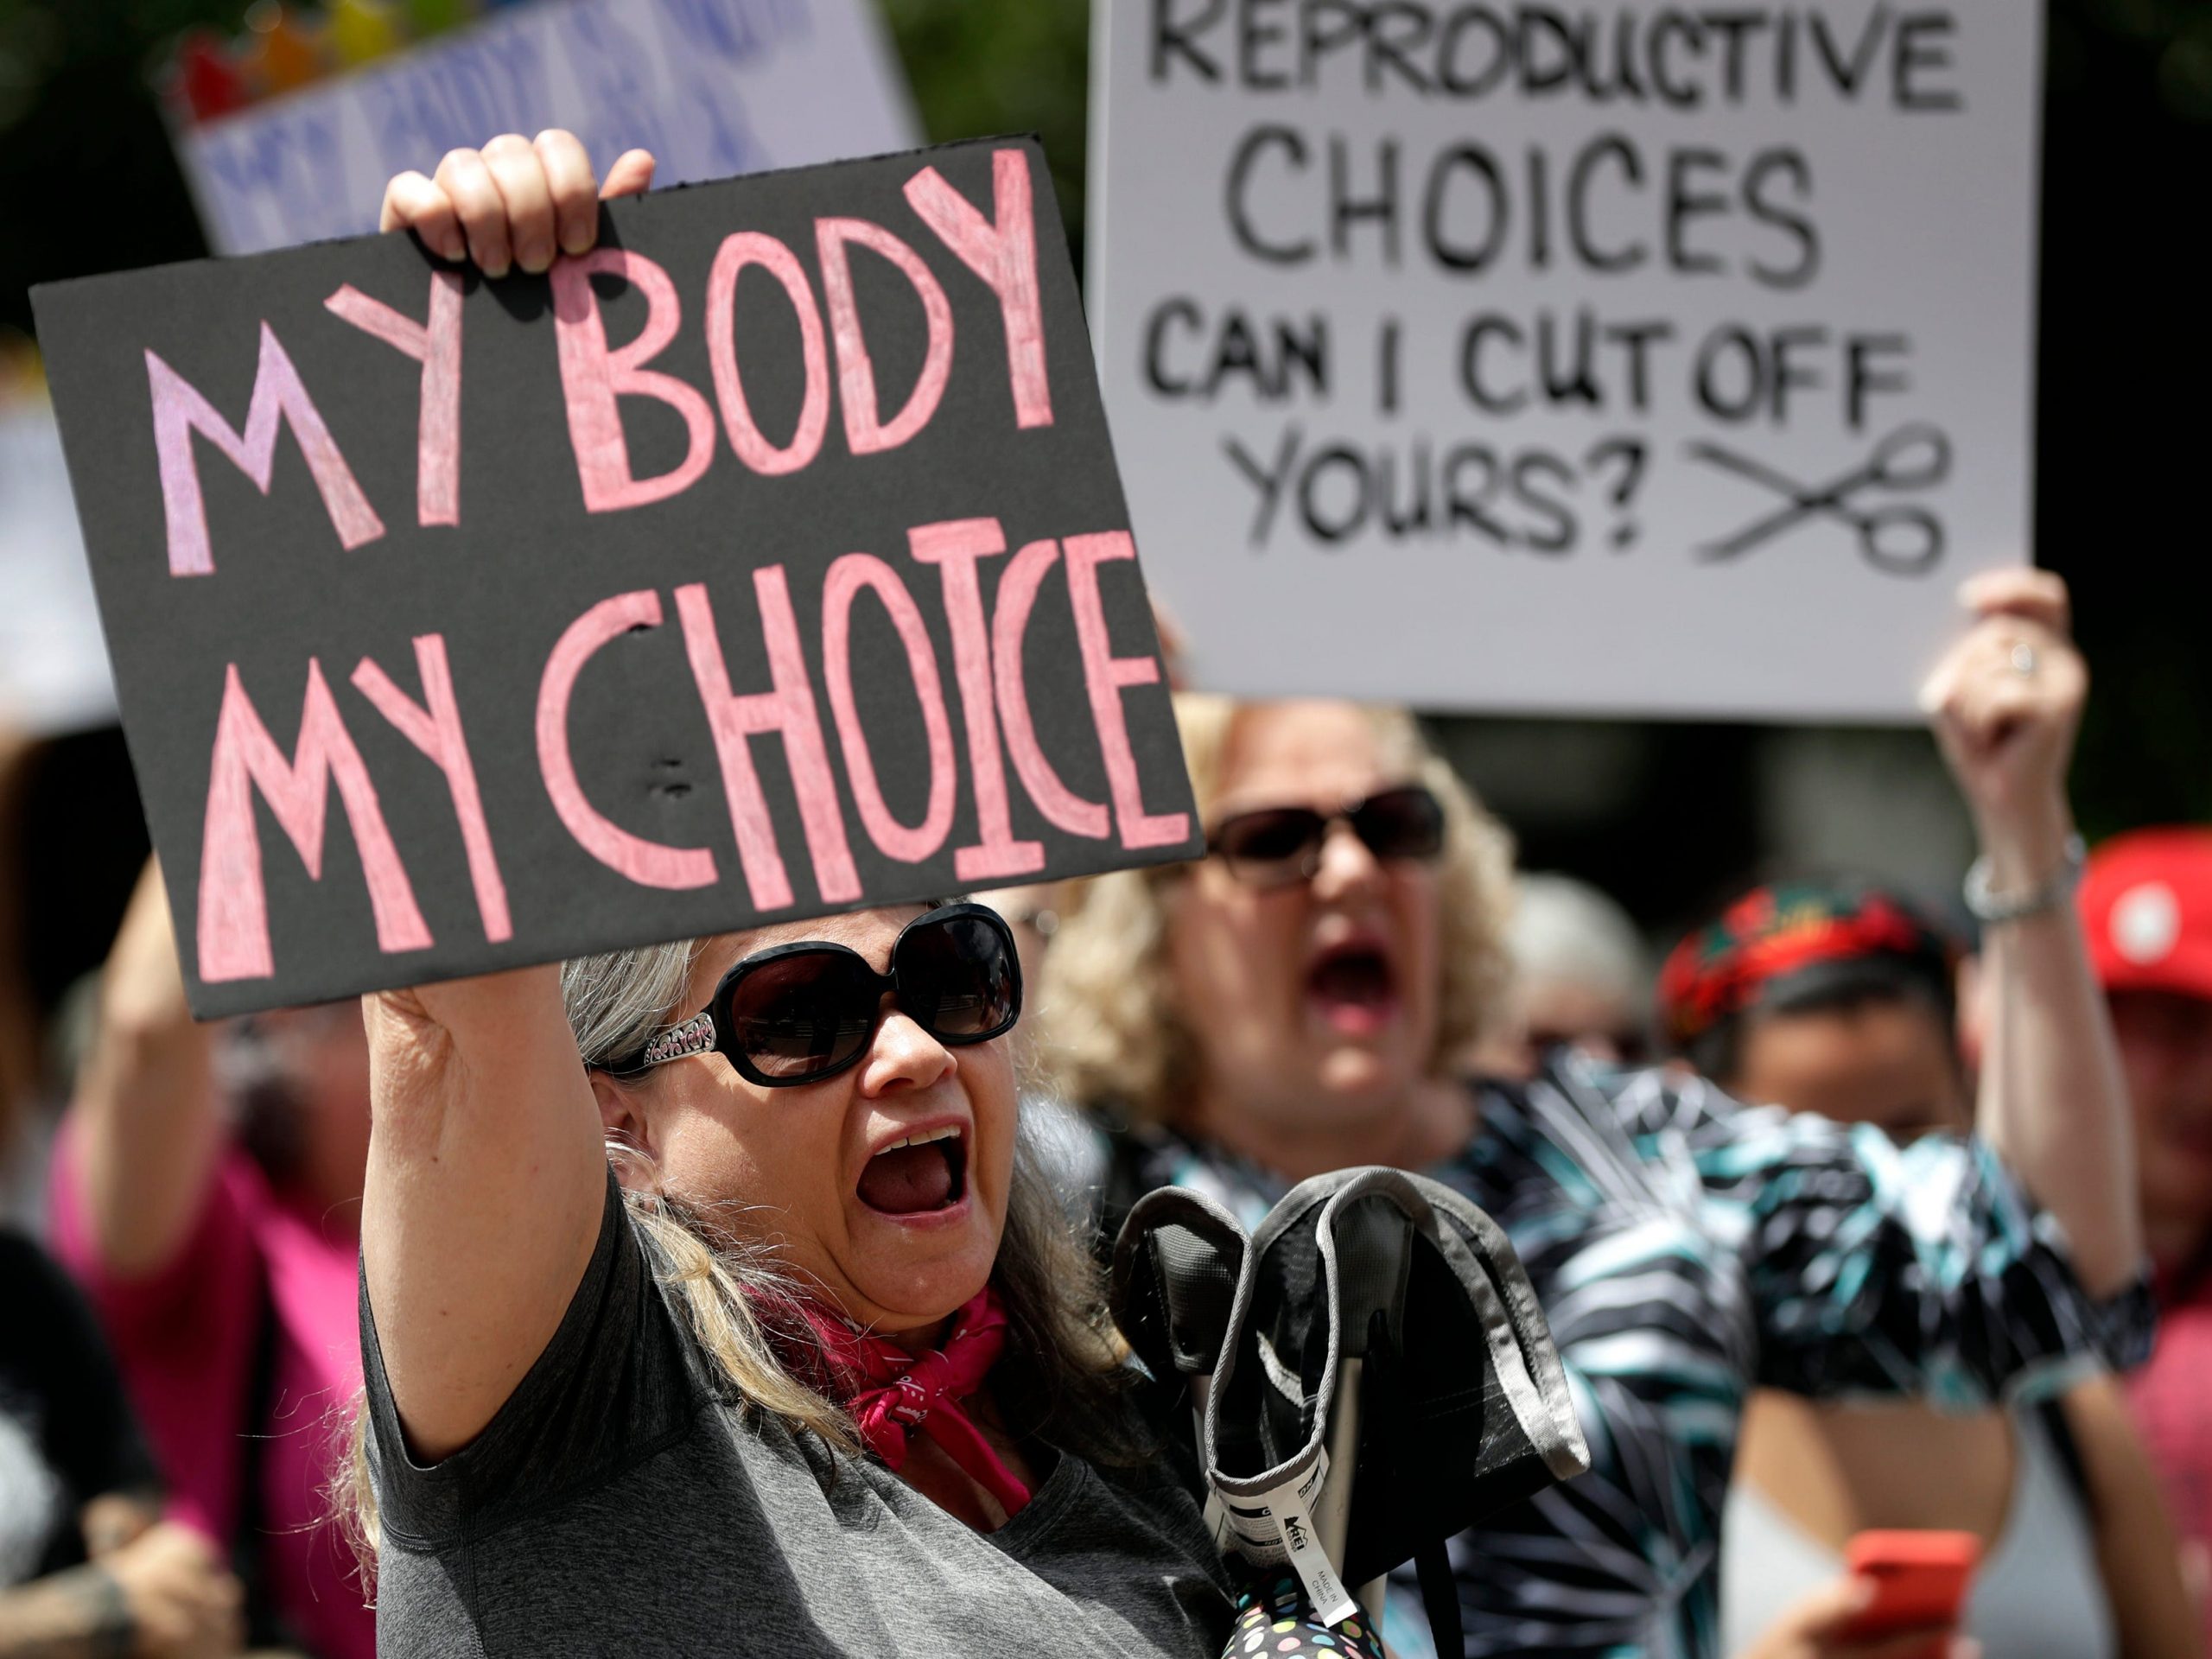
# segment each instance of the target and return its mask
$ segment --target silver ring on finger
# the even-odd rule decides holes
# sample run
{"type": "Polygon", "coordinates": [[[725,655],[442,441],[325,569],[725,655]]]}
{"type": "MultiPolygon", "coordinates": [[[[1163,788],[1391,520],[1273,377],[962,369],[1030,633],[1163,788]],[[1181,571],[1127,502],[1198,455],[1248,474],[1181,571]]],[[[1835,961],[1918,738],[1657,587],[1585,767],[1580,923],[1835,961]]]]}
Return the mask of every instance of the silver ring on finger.
{"type": "Polygon", "coordinates": [[[2021,677],[2031,678],[2037,674],[2039,664],[2038,654],[2033,646],[2025,641],[2015,641],[2011,647],[2008,661],[2011,670],[2021,677]]]}

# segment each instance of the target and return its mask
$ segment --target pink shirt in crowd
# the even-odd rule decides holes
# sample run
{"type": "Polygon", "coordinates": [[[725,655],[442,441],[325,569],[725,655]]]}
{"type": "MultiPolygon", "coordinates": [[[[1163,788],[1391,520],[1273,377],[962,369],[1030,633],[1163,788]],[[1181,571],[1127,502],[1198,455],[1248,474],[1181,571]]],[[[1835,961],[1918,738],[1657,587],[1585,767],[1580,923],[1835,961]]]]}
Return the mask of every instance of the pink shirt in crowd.
{"type": "Polygon", "coordinates": [[[373,1618],[325,1495],[345,1446],[345,1414],[362,1381],[357,1320],[358,1239],[346,1225],[330,1226],[276,1195],[253,1160],[233,1147],[222,1154],[204,1207],[173,1262],[145,1278],[118,1279],[101,1263],[80,1197],[73,1136],[65,1130],[54,1159],[51,1203],[54,1250],[93,1300],[171,1493],[170,1514],[229,1548],[239,1525],[250,1433],[265,1436],[259,1448],[263,1573],[272,1601],[296,1636],[321,1659],[374,1659],[373,1618]],[[262,1421],[250,1424],[264,1306],[272,1324],[273,1350],[262,1421]]]}
{"type": "MultiPolygon", "coordinates": [[[[2152,1465],[2158,1471],[2171,1516],[2183,1537],[2212,1548],[2212,1261],[2185,1274],[2161,1274],[2158,1278],[2159,1326],[2152,1359],[2126,1379],[2134,1415],[2152,1465]]],[[[2212,1644],[2212,1604],[2205,1607],[2208,1644],[2212,1644]]]]}

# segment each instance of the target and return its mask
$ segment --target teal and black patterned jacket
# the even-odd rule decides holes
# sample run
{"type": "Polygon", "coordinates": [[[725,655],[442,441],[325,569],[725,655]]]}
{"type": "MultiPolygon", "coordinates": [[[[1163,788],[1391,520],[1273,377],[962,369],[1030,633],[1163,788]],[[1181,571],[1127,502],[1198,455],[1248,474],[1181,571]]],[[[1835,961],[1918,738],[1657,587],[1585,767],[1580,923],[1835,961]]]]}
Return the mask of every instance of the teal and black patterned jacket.
{"type": "MultiPolygon", "coordinates": [[[[1875,1129],[1736,1104],[1707,1085],[1656,1071],[1614,1072],[1558,1059],[1527,1084],[1481,1084],[1479,1128],[1460,1156],[1427,1172],[1464,1192],[1503,1225],[1530,1274],[1570,1379],[1594,1465],[1590,1471],[1452,1541],[1469,1656],[1547,1655],[1580,1659],[1720,1659],[1717,1559],[1724,1500],[1745,1402],[1758,1385],[1821,1396],[1911,1394],[1966,1410],[2058,1388],[2096,1366],[2135,1364],[2147,1354],[2152,1319],[2147,1283],[2108,1305],[2093,1302],[2075,1282],[2056,1224],[2034,1209],[1990,1150],[1975,1141],[1929,1137],[1901,1149],[1875,1129]]],[[[1288,1185],[1247,1161],[1158,1129],[1117,1135],[1109,1154],[1109,1224],[1116,1200],[1169,1183],[1205,1190],[1255,1225],[1288,1185]]]]}

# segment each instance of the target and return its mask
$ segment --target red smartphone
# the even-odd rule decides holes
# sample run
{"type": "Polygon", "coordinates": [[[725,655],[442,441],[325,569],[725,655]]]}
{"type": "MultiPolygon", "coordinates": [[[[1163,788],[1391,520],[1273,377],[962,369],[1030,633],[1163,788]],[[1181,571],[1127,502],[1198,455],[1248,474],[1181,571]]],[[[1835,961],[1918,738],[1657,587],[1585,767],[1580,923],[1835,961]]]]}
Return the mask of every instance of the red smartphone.
{"type": "Polygon", "coordinates": [[[1847,1640],[1867,1641],[1932,1627],[1950,1627],[1958,1622],[1981,1548],[1980,1539],[1972,1533],[1924,1530],[1870,1530],[1855,1535],[1847,1546],[1846,1562],[1851,1574],[1872,1580],[1876,1586],[1875,1600],[1856,1618],[1844,1633],[1847,1640]]]}

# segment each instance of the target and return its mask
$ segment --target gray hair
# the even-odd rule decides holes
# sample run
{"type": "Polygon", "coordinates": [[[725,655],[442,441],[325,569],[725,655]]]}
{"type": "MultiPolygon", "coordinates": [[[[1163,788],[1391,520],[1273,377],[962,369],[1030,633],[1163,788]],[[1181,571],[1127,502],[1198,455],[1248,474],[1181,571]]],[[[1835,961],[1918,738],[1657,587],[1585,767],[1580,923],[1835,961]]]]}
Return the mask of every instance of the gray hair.
{"type": "Polygon", "coordinates": [[[562,990],[564,1007],[583,1064],[599,1066],[615,1058],[635,1052],[664,1027],[677,1008],[701,950],[700,941],[688,940],[624,950],[569,960],[562,966],[562,990]]]}
{"type": "Polygon", "coordinates": [[[1516,977],[1521,983],[1568,982],[1587,989],[1638,1015],[1649,1006],[1653,975],[1643,939],[1628,913],[1604,892],[1579,880],[1556,874],[1529,874],[1517,879],[1516,907],[1507,931],[1507,944],[1516,977]]]}

